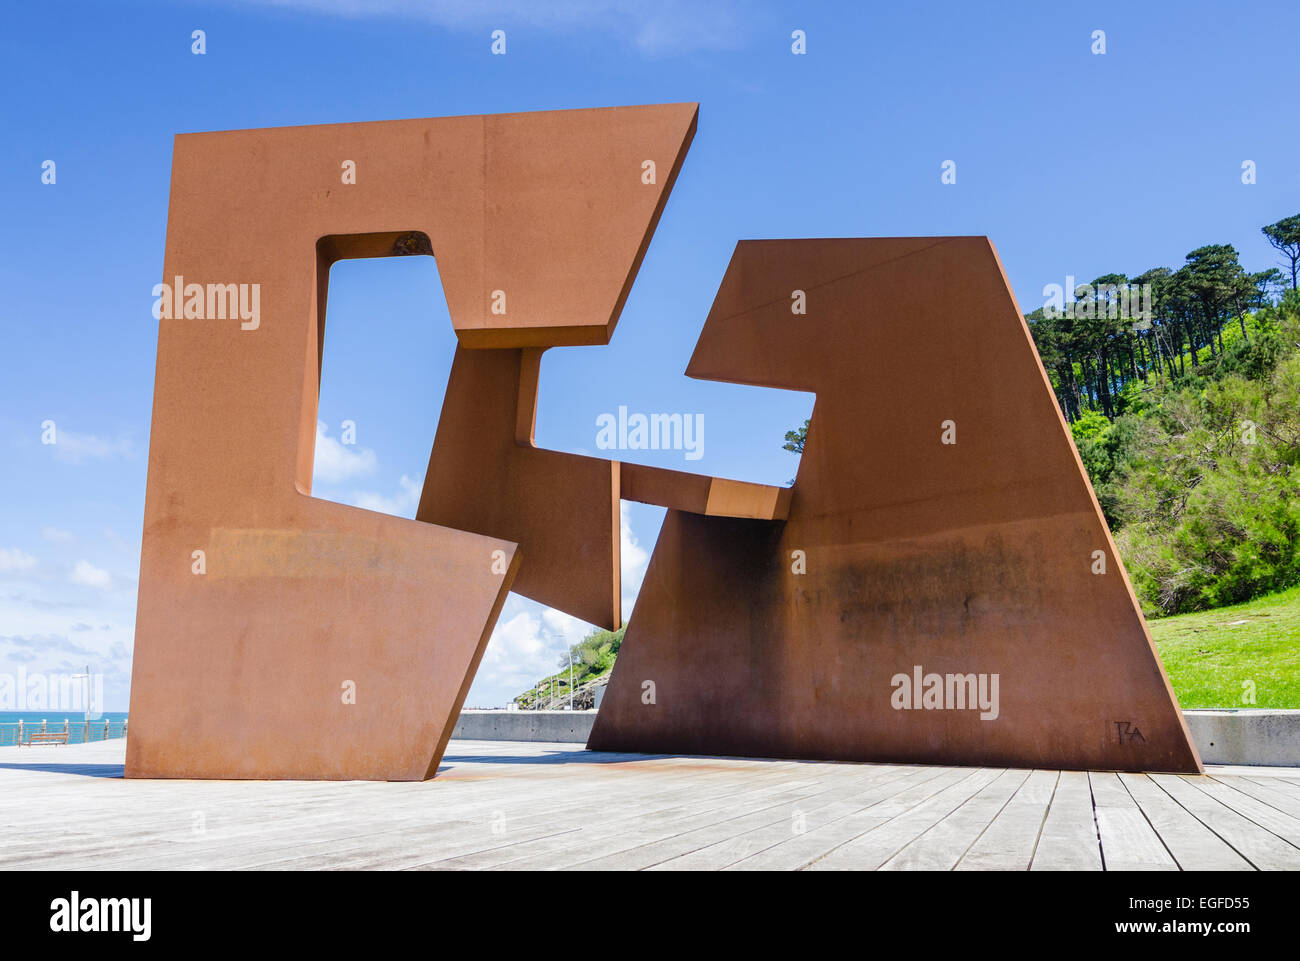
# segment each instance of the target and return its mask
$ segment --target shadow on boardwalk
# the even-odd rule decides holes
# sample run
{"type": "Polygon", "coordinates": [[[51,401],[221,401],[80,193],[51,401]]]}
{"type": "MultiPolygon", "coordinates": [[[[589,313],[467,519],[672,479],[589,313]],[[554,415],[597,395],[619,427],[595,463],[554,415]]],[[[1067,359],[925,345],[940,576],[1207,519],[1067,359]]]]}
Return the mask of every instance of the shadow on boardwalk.
{"type": "Polygon", "coordinates": [[[68,774],[100,778],[124,778],[124,764],[76,763],[32,763],[0,762],[0,770],[12,770],[26,772],[68,774]]]}

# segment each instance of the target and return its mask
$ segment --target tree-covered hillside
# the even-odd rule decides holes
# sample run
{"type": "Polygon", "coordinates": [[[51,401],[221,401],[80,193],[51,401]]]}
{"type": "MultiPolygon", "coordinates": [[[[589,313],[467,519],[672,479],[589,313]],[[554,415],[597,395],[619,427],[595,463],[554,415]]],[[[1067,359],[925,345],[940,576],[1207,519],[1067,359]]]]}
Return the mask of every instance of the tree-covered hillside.
{"type": "Polygon", "coordinates": [[[1248,274],[1230,244],[1193,250],[1178,271],[1158,267],[1132,279],[1113,273],[1082,286],[1069,310],[1039,308],[1027,316],[1037,347],[1145,611],[1150,615],[1185,612],[1233,604],[1300,583],[1300,300],[1295,285],[1300,248],[1300,214],[1262,229],[1286,259],[1287,273],[1273,269],[1248,274]],[[1149,310],[1137,317],[1115,310],[1115,289],[1150,283],[1149,310]]]}
{"type": "Polygon", "coordinates": [[[571,693],[574,710],[584,710],[593,707],[596,688],[607,682],[622,642],[625,627],[612,632],[597,628],[592,631],[560,658],[560,671],[540,681],[532,688],[514,699],[521,709],[560,709],[569,705],[571,693]]]}
{"type": "MultiPolygon", "coordinates": [[[[1190,252],[1178,270],[1158,266],[1132,278],[1115,272],[1064,292],[1026,317],[1042,360],[1145,612],[1152,617],[1234,604],[1300,584],[1300,299],[1296,287],[1300,256],[1299,213],[1261,229],[1282,258],[1282,266],[1248,273],[1232,245],[1207,245],[1190,252]]],[[[803,451],[808,423],[785,434],[785,450],[803,451]]]]}

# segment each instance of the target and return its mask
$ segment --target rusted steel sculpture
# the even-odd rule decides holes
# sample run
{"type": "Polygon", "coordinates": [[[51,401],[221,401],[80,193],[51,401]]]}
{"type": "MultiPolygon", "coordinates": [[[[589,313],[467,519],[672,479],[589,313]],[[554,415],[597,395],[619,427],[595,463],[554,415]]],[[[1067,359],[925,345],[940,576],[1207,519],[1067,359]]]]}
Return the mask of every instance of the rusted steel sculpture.
{"type": "Polygon", "coordinates": [[[434,774],[508,589],[609,628],[620,625],[619,499],[670,508],[589,747],[812,758],[1196,771],[1200,763],[994,250],[984,238],[743,242],[736,251],[687,373],[705,379],[814,391],[818,399],[794,490],[538,449],[533,438],[541,354],[550,346],[607,344],[695,129],[695,104],[192,134],[176,138],[148,481],[126,776],[135,777],[422,779],[434,774]],[[310,498],[328,267],[342,258],[436,253],[458,346],[415,522],[310,498]]]}
{"type": "MultiPolygon", "coordinates": [[[[617,487],[608,479],[601,499],[576,503],[547,528],[526,524],[517,537],[493,537],[379,514],[310,498],[328,268],[336,259],[435,252],[458,343],[509,364],[527,347],[607,343],[695,128],[696,104],[253,130],[178,136],[175,145],[144,527],[126,772],[129,777],[422,779],[434,774],[504,598],[518,573],[526,588],[563,563],[617,578],[617,487]],[[552,553],[582,548],[588,561],[552,553]],[[519,559],[536,549],[526,575],[519,559]]],[[[579,487],[618,469],[555,453],[544,464],[579,487]]],[[[496,421],[495,399],[479,406],[452,402],[465,431],[512,430],[496,421]]],[[[599,610],[582,596],[535,590],[590,617],[618,618],[616,587],[599,610]]]]}
{"type": "Polygon", "coordinates": [[[686,373],[696,378],[815,392],[817,398],[787,518],[782,522],[712,517],[674,508],[665,520],[588,747],[607,750],[1117,770],[1200,771],[1200,762],[997,255],[985,238],[752,241],[738,245],[686,373]],[[802,292],[807,314],[791,316],[794,292],[802,292]]]}
{"type": "Polygon", "coordinates": [[[595,624],[614,630],[621,624],[619,529],[619,500],[626,499],[713,515],[767,519],[784,516],[791,493],[787,489],[538,449],[533,441],[541,349],[466,350],[457,349],[416,519],[516,541],[538,563],[522,565],[513,587],[516,592],[595,624]]]}

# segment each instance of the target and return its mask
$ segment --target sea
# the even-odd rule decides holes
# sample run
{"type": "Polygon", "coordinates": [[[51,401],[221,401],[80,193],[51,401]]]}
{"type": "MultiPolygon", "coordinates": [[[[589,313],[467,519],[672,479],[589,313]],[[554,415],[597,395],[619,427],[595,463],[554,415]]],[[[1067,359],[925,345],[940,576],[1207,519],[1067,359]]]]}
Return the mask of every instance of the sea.
{"type": "Polygon", "coordinates": [[[23,723],[24,741],[28,732],[40,730],[43,721],[47,732],[62,732],[66,718],[69,735],[69,743],[81,743],[87,740],[102,740],[105,736],[105,721],[108,722],[107,735],[110,739],[123,737],[127,726],[128,713],[124,712],[105,712],[89,721],[89,738],[87,738],[87,725],[84,713],[48,711],[0,711],[0,747],[17,745],[20,719],[23,723]]]}

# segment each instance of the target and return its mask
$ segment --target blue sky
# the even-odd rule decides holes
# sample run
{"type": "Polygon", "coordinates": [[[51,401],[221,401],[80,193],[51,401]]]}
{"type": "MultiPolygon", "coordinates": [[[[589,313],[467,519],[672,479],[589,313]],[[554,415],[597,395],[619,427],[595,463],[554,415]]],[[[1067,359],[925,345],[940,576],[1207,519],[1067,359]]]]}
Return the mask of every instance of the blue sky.
{"type": "MultiPolygon", "coordinates": [[[[1043,285],[1180,263],[1193,247],[1232,242],[1251,271],[1277,264],[1258,227],[1300,211],[1300,133],[1291,86],[1300,13],[1293,2],[1242,4],[798,4],[616,0],[441,2],[334,0],[71,3],[10,3],[0,45],[0,366],[0,671],[102,671],[108,710],[126,710],[156,340],[151,290],[161,277],[173,133],[203,130],[698,100],[699,129],[610,347],[552,350],[544,362],[537,441],[556,450],[594,451],[597,414],[618,409],[704,414],[704,458],[687,463],[681,452],[626,452],[624,459],[772,483],[786,483],[797,467],[781,436],[810,412],[811,396],[687,380],[682,374],[736,240],[761,237],[986,234],[996,242],[1023,310],[1041,305],[1043,285]],[[491,30],[506,30],[507,55],[490,54],[491,30]],[[791,54],[792,30],[806,31],[807,54],[791,54]],[[192,30],[205,30],[207,53],[191,54],[192,30]],[[56,161],[56,184],[41,184],[42,161],[56,161]],[[940,183],[943,161],[956,161],[957,183],[940,183]],[[1106,31],[1106,54],[1091,54],[1093,30],[1106,31]],[[56,422],[58,444],[40,443],[45,420],[56,422]],[[1242,161],[1255,161],[1257,183],[1241,183],[1242,161]]],[[[315,492],[320,496],[410,516],[429,452],[454,341],[432,259],[342,263],[332,275],[315,492]],[[338,445],[343,420],[357,423],[357,445],[338,445]]],[[[565,643],[583,634],[582,624],[515,597],[508,603],[467,703],[500,705],[553,667],[565,643]]],[[[626,511],[624,593],[633,597],[663,512],[631,504],[626,511]]]]}

